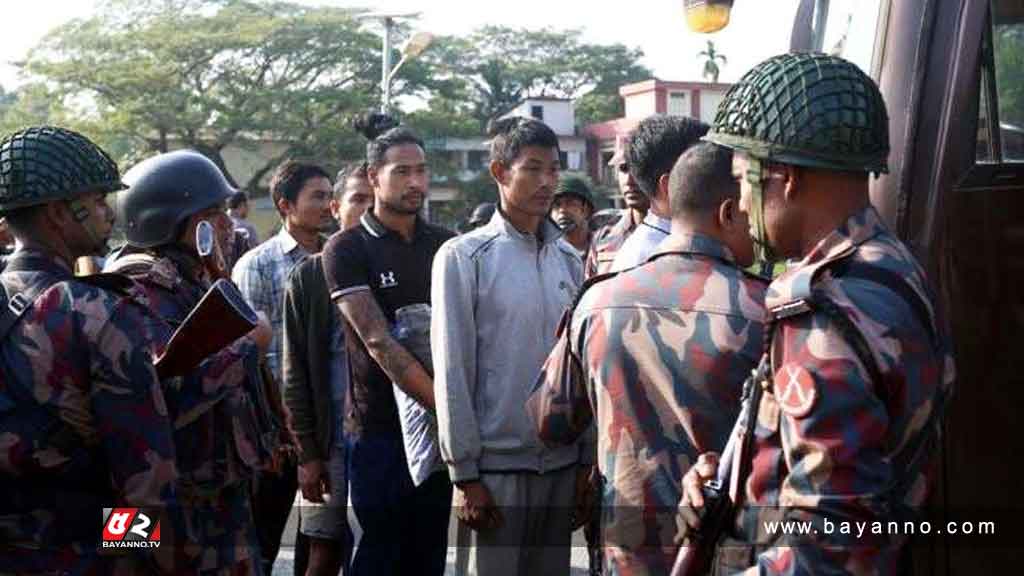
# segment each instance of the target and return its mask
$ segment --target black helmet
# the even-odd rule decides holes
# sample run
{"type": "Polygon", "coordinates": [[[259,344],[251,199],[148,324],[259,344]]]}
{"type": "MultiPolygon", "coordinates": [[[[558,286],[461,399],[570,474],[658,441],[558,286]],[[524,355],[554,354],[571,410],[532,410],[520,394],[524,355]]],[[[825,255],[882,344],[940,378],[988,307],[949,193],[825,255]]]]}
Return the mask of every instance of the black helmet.
{"type": "Polygon", "coordinates": [[[776,56],[756,66],[731,87],[718,109],[712,130],[703,139],[762,159],[800,166],[846,171],[871,172],[886,172],[889,149],[888,118],[884,101],[876,83],[855,65],[838,57],[821,54],[801,53],[776,56]]]}
{"type": "Polygon", "coordinates": [[[116,164],[101,148],[77,132],[52,126],[30,127],[0,140],[0,211],[6,211],[74,197],[89,192],[112,192],[124,188],[116,164]]]}
{"type": "Polygon", "coordinates": [[[118,219],[124,228],[127,244],[139,248],[149,248],[173,242],[179,233],[182,223],[194,214],[225,202],[236,191],[228,182],[221,171],[211,160],[199,153],[191,150],[180,150],[155,156],[141,162],[128,171],[123,177],[128,189],[118,194],[116,205],[118,219]]]}
{"type": "Polygon", "coordinates": [[[486,224],[493,216],[496,210],[496,204],[489,202],[485,202],[476,206],[472,212],[467,224],[472,229],[486,224]]]}
{"type": "Polygon", "coordinates": [[[582,200],[593,210],[595,207],[594,201],[587,182],[581,177],[570,175],[562,175],[556,186],[554,197],[556,199],[562,196],[571,196],[576,197],[582,200]]]}

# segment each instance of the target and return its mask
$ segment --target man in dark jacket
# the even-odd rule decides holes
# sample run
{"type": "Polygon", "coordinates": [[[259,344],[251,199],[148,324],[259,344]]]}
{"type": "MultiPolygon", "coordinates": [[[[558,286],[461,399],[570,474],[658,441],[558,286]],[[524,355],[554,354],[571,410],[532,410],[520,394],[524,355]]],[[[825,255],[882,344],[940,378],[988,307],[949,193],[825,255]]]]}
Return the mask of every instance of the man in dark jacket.
{"type": "MultiPolygon", "coordinates": [[[[345,349],[344,327],[337,317],[327,291],[321,260],[319,254],[304,258],[289,275],[284,298],[283,347],[283,382],[285,403],[291,415],[290,422],[299,445],[299,485],[302,495],[300,532],[311,540],[307,575],[336,574],[347,561],[350,534],[346,520],[347,480],[345,468],[343,433],[344,399],[348,381],[348,355],[345,349]]],[[[372,195],[366,176],[366,164],[360,164],[339,172],[330,204],[331,213],[343,231],[357,225],[360,217],[372,203],[372,195]]]]}

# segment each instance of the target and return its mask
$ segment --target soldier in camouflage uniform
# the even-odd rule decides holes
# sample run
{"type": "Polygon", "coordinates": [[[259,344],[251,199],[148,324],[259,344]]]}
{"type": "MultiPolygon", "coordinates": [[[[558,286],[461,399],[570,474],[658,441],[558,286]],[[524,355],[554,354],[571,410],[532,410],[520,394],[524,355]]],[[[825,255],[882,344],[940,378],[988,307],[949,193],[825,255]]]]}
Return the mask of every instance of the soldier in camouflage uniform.
{"type": "Polygon", "coordinates": [[[0,571],[24,574],[69,574],[154,573],[156,569],[145,550],[134,550],[116,559],[99,554],[103,507],[165,506],[173,502],[173,482],[176,476],[172,432],[163,395],[146,341],[151,337],[142,307],[129,295],[138,288],[122,277],[73,277],[72,264],[78,256],[103,254],[114,216],[104,196],[123,187],[116,165],[105,153],[81,135],[61,128],[39,127],[20,131],[0,141],[0,207],[20,245],[1,278],[6,296],[1,304],[4,330],[0,352],[0,571]]]}
{"type": "Polygon", "coordinates": [[[748,222],[739,210],[739,190],[731,175],[731,153],[705,142],[688,150],[676,163],[669,180],[672,232],[645,264],[594,284],[584,293],[571,319],[568,361],[557,348],[547,362],[529,408],[544,442],[567,443],[582,432],[592,413],[596,416],[599,471],[605,480],[602,517],[605,573],[613,575],[667,574],[675,556],[675,512],[681,498],[680,481],[700,452],[723,447],[740,407],[740,386],[761,355],[764,312],[762,304],[767,282],[742,270],[753,262],[753,248],[747,233],[748,222]],[[577,366],[569,395],[562,392],[565,362],[577,366]]]}
{"type": "MultiPolygon", "coordinates": [[[[827,522],[912,520],[928,495],[938,451],[943,406],[951,390],[954,371],[946,337],[923,272],[904,244],[887,228],[868,200],[868,173],[885,172],[889,147],[886,106],[875,83],[850,62],[817,53],[776,56],[758,65],[733,86],[718,110],[713,130],[706,139],[735,150],[734,175],[741,180],[743,209],[749,213],[752,235],[763,259],[799,259],[771,284],[766,301],[771,320],[770,367],[756,414],[749,477],[738,476],[732,497],[741,504],[729,543],[718,548],[714,570],[729,573],[746,569],[763,574],[902,573],[908,568],[909,548],[901,535],[828,534],[827,522]],[[786,541],[766,532],[771,520],[810,522],[816,534],[786,541]]],[[[699,486],[716,472],[717,456],[705,454],[684,479],[685,503],[700,507],[704,502],[699,486]]],[[[732,462],[722,462],[721,468],[736,470],[732,462]]]]}
{"type": "Polygon", "coordinates": [[[626,205],[617,221],[596,230],[592,236],[590,248],[586,255],[584,266],[585,278],[609,272],[619,249],[629,236],[644,219],[650,206],[650,200],[639,188],[629,170],[624,147],[629,143],[625,143],[615,153],[608,163],[614,170],[620,192],[626,205]]]}
{"type": "MultiPolygon", "coordinates": [[[[255,473],[267,465],[272,450],[258,369],[259,356],[269,345],[269,326],[263,321],[253,332],[206,359],[188,375],[164,379],[163,386],[173,424],[180,477],[176,487],[180,505],[172,516],[178,574],[251,574],[262,573],[251,505],[251,481],[255,473]]],[[[199,301],[213,280],[212,272],[204,267],[195,248],[195,228],[202,219],[212,223],[221,240],[230,236],[231,222],[225,211],[225,201],[233,191],[221,172],[209,159],[193,151],[178,151],[146,159],[124,175],[129,188],[118,195],[117,210],[126,231],[127,246],[106,267],[134,278],[146,289],[159,353],[173,333],[199,301]]]]}

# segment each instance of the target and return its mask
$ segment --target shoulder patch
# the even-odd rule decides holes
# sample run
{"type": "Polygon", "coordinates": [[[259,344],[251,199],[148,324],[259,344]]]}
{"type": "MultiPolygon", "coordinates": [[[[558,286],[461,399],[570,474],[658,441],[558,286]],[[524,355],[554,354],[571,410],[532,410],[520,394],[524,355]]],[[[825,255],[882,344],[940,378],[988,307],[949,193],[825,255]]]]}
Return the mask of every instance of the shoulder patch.
{"type": "Polygon", "coordinates": [[[794,418],[802,418],[808,415],[816,404],[818,392],[814,378],[805,368],[798,364],[790,362],[783,365],[775,374],[773,381],[773,388],[777,403],[782,410],[794,418]]]}

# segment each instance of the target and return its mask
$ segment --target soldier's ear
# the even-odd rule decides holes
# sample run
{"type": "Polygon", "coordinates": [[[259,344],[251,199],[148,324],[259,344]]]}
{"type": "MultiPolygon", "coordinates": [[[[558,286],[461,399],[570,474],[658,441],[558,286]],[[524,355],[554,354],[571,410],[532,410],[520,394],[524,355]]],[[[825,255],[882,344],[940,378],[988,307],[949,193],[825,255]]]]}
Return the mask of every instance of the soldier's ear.
{"type": "Polygon", "coordinates": [[[793,201],[800,194],[801,174],[799,168],[791,165],[782,165],[779,172],[784,175],[782,182],[784,186],[783,190],[784,198],[789,202],[793,201]]]}
{"type": "Polygon", "coordinates": [[[75,222],[70,206],[65,202],[48,202],[41,212],[41,223],[47,227],[54,230],[64,229],[75,222]]]}
{"type": "Polygon", "coordinates": [[[723,201],[718,208],[717,218],[719,226],[724,230],[728,230],[737,225],[737,205],[735,200],[730,198],[723,201]]]}

